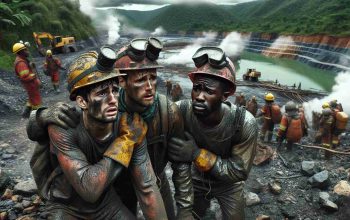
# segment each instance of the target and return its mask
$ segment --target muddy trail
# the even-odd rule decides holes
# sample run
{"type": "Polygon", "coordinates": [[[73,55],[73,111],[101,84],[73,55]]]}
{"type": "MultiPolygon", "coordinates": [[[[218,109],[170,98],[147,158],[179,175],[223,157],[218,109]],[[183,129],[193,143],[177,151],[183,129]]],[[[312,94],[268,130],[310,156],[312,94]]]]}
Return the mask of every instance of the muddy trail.
{"type": "MultiPolygon", "coordinates": [[[[335,186],[342,180],[349,181],[350,157],[341,154],[335,155],[329,160],[325,160],[322,150],[313,149],[302,147],[294,147],[292,151],[287,151],[284,147],[280,147],[268,160],[261,164],[253,167],[246,183],[245,191],[247,206],[245,219],[350,219],[350,199],[350,188],[343,187],[345,192],[341,195],[334,192],[335,186]],[[325,184],[319,186],[308,181],[311,176],[320,172],[326,176],[325,184]],[[302,171],[302,164],[313,164],[310,172],[302,171]],[[328,193],[328,197],[323,193],[328,193]]],[[[20,115],[26,100],[26,95],[14,73],[0,70],[0,169],[0,195],[3,195],[6,188],[11,189],[15,195],[17,185],[32,180],[29,162],[35,144],[28,139],[26,133],[27,119],[22,119],[20,115]],[[11,178],[1,186],[5,174],[11,178]]],[[[7,213],[5,219],[16,219],[22,216],[30,216],[34,219],[46,219],[45,214],[41,212],[43,206],[42,202],[35,206],[35,191],[22,193],[22,200],[14,200],[13,197],[3,196],[0,202],[0,213],[7,213]],[[23,205],[24,201],[31,201],[27,208],[23,205]],[[23,211],[33,206],[37,207],[30,211],[23,211]],[[22,204],[22,208],[15,208],[18,204],[22,204]]],[[[49,77],[45,76],[42,71],[43,57],[34,57],[34,61],[37,65],[43,85],[41,91],[44,106],[50,106],[59,101],[69,102],[66,79],[66,73],[62,70],[60,78],[60,94],[54,91],[49,77]]],[[[157,90],[162,94],[166,94],[165,79],[181,84],[184,94],[181,98],[190,98],[191,83],[186,74],[192,68],[175,65],[171,65],[166,68],[159,70],[157,90]]],[[[259,106],[263,105],[263,95],[266,91],[260,88],[252,88],[241,86],[237,88],[236,93],[244,92],[247,98],[256,95],[259,106]]],[[[97,47],[90,46],[76,53],[55,55],[60,58],[64,67],[68,67],[70,62],[81,53],[97,47]]],[[[221,219],[221,212],[217,201],[213,200],[205,219],[221,219]]],[[[348,131],[341,135],[341,146],[336,150],[343,151],[350,151],[350,133],[348,131]]],[[[277,143],[259,143],[263,146],[270,146],[272,150],[276,151],[277,143]]],[[[285,104],[287,100],[277,95],[276,102],[281,105],[285,104]]],[[[307,137],[302,139],[302,144],[312,145],[312,139],[307,137]]],[[[234,101],[234,97],[230,97],[230,101],[234,101]]],[[[114,46],[118,48],[122,44],[114,46]]],[[[309,132],[311,137],[313,132],[309,132]]],[[[166,173],[171,174],[170,170],[166,173]]],[[[21,190],[16,191],[20,194],[21,190]]]]}

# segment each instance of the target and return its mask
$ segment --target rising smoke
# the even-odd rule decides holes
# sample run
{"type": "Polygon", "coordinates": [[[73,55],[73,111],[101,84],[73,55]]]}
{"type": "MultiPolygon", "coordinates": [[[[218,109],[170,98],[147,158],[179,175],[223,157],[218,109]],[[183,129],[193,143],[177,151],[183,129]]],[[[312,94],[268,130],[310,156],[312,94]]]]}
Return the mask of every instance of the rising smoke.
{"type": "Polygon", "coordinates": [[[321,99],[314,99],[308,102],[303,104],[303,105],[305,109],[306,117],[310,120],[312,117],[312,111],[321,112],[322,110],[322,105],[324,102],[328,102],[335,99],[342,104],[345,113],[346,112],[349,116],[350,114],[350,94],[348,91],[350,83],[350,72],[340,72],[335,79],[336,83],[332,88],[332,92],[327,96],[321,99]]]}
{"type": "Polygon", "coordinates": [[[151,33],[152,36],[158,36],[165,35],[166,34],[166,30],[161,26],[160,26],[156,28],[154,32],[151,33]]]}
{"type": "Polygon", "coordinates": [[[226,36],[220,44],[219,47],[224,50],[227,55],[230,56],[238,56],[244,49],[247,41],[249,37],[244,37],[240,34],[236,32],[231,32],[230,34],[226,36]]]}
{"type": "Polygon", "coordinates": [[[171,56],[163,61],[166,64],[189,64],[193,63],[192,58],[193,54],[203,45],[210,42],[214,41],[218,33],[214,32],[205,32],[203,33],[204,37],[195,39],[194,43],[183,48],[180,52],[176,54],[171,56]]]}
{"type": "Polygon", "coordinates": [[[102,10],[97,10],[95,7],[98,1],[100,4],[100,0],[83,0],[85,1],[80,1],[80,10],[91,18],[96,28],[102,31],[107,31],[108,35],[107,41],[106,43],[110,44],[114,44],[119,38],[120,23],[116,15],[111,12],[112,11],[102,10]]]}
{"type": "MultiPolygon", "coordinates": [[[[167,64],[192,64],[192,55],[196,52],[198,48],[207,44],[214,42],[217,36],[217,32],[204,32],[204,37],[196,39],[193,44],[187,46],[178,53],[162,61],[167,64]]],[[[228,56],[237,56],[244,50],[245,44],[250,36],[244,37],[240,34],[236,32],[232,32],[225,37],[219,45],[219,47],[223,49],[228,56]]]]}

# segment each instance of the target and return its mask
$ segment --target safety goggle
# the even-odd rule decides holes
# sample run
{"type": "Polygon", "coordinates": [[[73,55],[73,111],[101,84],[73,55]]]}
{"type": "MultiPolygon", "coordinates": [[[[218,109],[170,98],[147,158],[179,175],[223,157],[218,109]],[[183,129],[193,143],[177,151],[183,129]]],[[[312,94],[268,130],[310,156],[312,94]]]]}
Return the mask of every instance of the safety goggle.
{"type": "Polygon", "coordinates": [[[141,38],[133,39],[128,46],[127,50],[126,50],[117,56],[120,57],[127,55],[133,60],[136,61],[142,61],[146,56],[149,60],[153,61],[157,60],[159,56],[159,54],[163,48],[163,44],[162,43],[159,39],[152,37],[151,37],[147,39],[145,38],[141,38]]]}
{"type": "Polygon", "coordinates": [[[224,52],[221,48],[215,47],[201,47],[201,48],[197,50],[195,54],[193,55],[192,59],[194,62],[196,67],[199,68],[208,63],[214,68],[220,69],[225,67],[229,68],[230,71],[232,75],[234,75],[234,71],[229,64],[226,58],[226,56],[224,52]]]}

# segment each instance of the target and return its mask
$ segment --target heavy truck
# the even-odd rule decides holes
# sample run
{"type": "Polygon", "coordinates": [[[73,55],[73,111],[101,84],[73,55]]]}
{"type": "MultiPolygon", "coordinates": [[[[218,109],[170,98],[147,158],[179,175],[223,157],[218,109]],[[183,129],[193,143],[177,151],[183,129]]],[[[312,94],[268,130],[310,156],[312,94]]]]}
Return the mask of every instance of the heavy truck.
{"type": "Polygon", "coordinates": [[[61,53],[75,52],[78,51],[76,43],[74,37],[68,36],[62,37],[64,36],[55,36],[50,33],[46,32],[33,32],[34,41],[40,55],[45,56],[46,52],[46,50],[50,49],[54,54],[61,53]],[[46,44],[43,44],[43,41],[46,41],[46,44]]]}

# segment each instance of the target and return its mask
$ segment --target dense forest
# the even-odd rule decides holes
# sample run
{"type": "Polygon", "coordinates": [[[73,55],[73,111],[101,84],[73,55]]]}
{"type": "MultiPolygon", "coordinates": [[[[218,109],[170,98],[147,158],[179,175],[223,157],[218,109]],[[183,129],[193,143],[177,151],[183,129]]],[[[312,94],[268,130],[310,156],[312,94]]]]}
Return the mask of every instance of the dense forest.
{"type": "Polygon", "coordinates": [[[20,40],[31,42],[33,46],[33,32],[48,32],[54,35],[64,35],[74,36],[77,40],[86,38],[96,34],[95,28],[91,25],[91,19],[87,16],[81,13],[79,9],[78,1],[60,0],[28,0],[24,1],[16,0],[4,0],[0,2],[0,67],[7,69],[11,67],[14,57],[11,53],[12,45],[20,40]]]}
{"type": "Polygon", "coordinates": [[[221,31],[259,32],[270,33],[307,35],[322,34],[340,36],[345,36],[350,35],[350,0],[333,0],[329,1],[323,0],[260,0],[231,6],[210,4],[192,5],[188,5],[180,4],[167,6],[156,10],[145,12],[119,10],[117,13],[125,17],[131,24],[151,30],[159,26],[161,26],[169,32],[176,32],[180,30],[189,32],[206,30],[221,31]]]}

